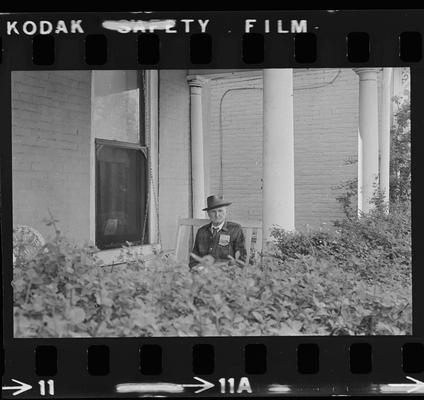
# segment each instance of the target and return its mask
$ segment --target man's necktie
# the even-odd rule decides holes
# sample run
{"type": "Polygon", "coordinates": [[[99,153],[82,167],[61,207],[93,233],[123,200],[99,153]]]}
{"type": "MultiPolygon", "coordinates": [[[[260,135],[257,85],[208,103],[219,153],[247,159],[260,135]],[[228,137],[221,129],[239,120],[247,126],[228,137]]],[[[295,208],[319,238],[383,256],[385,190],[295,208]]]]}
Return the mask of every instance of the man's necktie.
{"type": "Polygon", "coordinates": [[[213,227],[213,238],[215,238],[218,232],[219,228],[217,228],[213,227]]]}

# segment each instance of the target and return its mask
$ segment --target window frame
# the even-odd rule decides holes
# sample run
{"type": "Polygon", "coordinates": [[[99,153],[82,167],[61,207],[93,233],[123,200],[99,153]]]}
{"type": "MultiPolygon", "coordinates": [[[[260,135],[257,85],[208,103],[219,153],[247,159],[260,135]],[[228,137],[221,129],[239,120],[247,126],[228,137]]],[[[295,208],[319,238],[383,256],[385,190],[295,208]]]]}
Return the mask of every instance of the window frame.
{"type": "MultiPolygon", "coordinates": [[[[95,245],[102,251],[118,249],[129,242],[133,245],[141,246],[150,244],[150,236],[149,227],[150,223],[148,210],[150,206],[148,203],[149,199],[148,190],[149,192],[149,175],[148,171],[149,167],[148,154],[148,148],[139,144],[114,140],[95,138],[94,142],[95,162],[95,211],[95,245]],[[106,245],[100,241],[100,237],[98,233],[98,216],[97,212],[99,208],[99,179],[97,153],[97,147],[103,145],[115,148],[139,151],[140,152],[145,163],[145,177],[144,175],[145,188],[140,187],[140,191],[137,195],[139,196],[140,204],[145,203],[145,209],[140,209],[140,214],[143,218],[143,222],[141,226],[141,230],[139,233],[144,240],[144,244],[141,240],[124,240],[121,243],[106,245]],[[141,201],[144,195],[144,202],[141,201]]],[[[139,174],[142,175],[142,167],[139,174]]]]}
{"type": "MultiPolygon", "coordinates": [[[[139,145],[147,150],[148,169],[147,171],[150,175],[148,182],[149,186],[148,190],[149,196],[149,200],[148,204],[149,210],[148,218],[149,222],[149,244],[135,245],[134,248],[143,256],[150,257],[154,254],[162,249],[160,234],[159,209],[159,122],[159,85],[160,71],[147,69],[145,70],[138,70],[139,81],[140,85],[140,114],[139,145]]],[[[94,244],[96,240],[96,212],[95,201],[96,195],[95,172],[96,166],[95,157],[95,139],[94,130],[92,126],[91,130],[90,153],[90,213],[90,242],[94,244]]],[[[117,265],[125,263],[125,256],[122,260],[120,248],[100,250],[96,253],[103,265],[117,265]]],[[[95,70],[93,70],[91,76],[91,93],[94,93],[94,74],[95,70]]],[[[92,124],[94,119],[92,114],[91,118],[92,124]]],[[[99,138],[96,140],[103,140],[99,138]]]]}

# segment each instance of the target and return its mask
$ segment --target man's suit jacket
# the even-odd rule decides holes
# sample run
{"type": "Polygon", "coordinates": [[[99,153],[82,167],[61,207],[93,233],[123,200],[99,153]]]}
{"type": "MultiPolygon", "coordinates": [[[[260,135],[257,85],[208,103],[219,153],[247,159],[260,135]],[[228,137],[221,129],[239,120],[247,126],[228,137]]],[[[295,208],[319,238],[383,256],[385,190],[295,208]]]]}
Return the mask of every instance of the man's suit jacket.
{"type": "MultiPolygon", "coordinates": [[[[241,225],[230,221],[225,221],[223,226],[213,238],[212,229],[212,222],[199,228],[197,232],[192,252],[200,257],[203,257],[209,255],[213,256],[216,261],[228,261],[228,255],[235,257],[236,252],[240,251],[240,260],[245,261],[246,255],[245,240],[241,225]]],[[[190,256],[189,266],[190,268],[199,263],[190,256]]]]}

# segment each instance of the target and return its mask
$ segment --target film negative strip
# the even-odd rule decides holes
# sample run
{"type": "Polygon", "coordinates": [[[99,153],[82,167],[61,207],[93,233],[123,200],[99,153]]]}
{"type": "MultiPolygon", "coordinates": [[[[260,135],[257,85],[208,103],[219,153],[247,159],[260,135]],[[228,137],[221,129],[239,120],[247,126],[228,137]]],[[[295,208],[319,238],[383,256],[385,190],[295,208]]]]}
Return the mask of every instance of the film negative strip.
{"type": "Polygon", "coordinates": [[[2,396],[8,398],[293,396],[424,394],[424,276],[420,248],[423,197],[420,186],[424,96],[424,74],[422,56],[423,11],[391,10],[363,11],[172,12],[0,14],[1,238],[2,254],[3,334],[2,396]]]}

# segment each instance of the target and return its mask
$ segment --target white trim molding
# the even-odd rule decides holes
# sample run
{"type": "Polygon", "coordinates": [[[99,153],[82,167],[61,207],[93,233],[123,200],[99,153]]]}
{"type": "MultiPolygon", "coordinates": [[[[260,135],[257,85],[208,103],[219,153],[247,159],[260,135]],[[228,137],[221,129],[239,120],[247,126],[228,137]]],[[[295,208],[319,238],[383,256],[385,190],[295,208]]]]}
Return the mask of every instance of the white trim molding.
{"type": "MultiPolygon", "coordinates": [[[[126,260],[120,257],[121,253],[124,254],[124,248],[118,248],[116,249],[112,249],[102,250],[96,253],[97,257],[101,260],[103,266],[109,266],[125,264],[126,260]]],[[[156,252],[160,251],[160,248],[159,244],[148,244],[150,245],[136,246],[132,246],[131,248],[137,255],[142,257],[147,261],[148,259],[153,258],[156,252]]]]}

